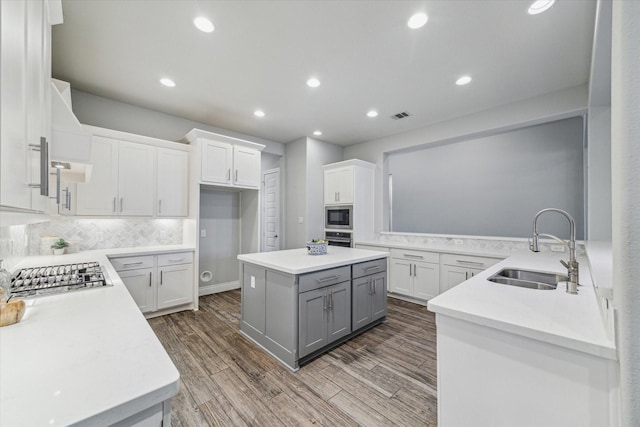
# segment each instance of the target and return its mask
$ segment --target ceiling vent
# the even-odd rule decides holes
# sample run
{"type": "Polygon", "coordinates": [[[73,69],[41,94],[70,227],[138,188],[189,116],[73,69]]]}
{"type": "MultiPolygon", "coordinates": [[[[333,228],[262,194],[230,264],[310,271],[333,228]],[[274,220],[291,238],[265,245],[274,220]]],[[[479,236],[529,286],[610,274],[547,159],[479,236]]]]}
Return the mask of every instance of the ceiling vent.
{"type": "Polygon", "coordinates": [[[396,120],[404,119],[405,118],[411,116],[411,113],[407,112],[408,111],[404,111],[399,113],[398,113],[391,116],[390,115],[391,119],[396,120]]]}

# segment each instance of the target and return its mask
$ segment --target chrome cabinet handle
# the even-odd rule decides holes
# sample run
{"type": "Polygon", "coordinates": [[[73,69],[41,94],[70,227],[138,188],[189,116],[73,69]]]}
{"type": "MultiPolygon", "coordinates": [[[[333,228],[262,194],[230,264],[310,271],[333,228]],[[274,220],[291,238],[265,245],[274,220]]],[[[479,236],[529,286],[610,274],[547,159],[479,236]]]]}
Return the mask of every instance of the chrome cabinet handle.
{"type": "Polygon", "coordinates": [[[469,272],[465,271],[465,280],[469,279],[468,278],[468,273],[469,272]]]}
{"type": "Polygon", "coordinates": [[[139,261],[141,262],[128,263],[124,263],[123,266],[128,266],[139,265],[143,264],[143,261],[139,261]]]}
{"type": "Polygon", "coordinates": [[[163,272],[161,269],[160,274],[160,285],[163,285],[163,272]]]}
{"type": "Polygon", "coordinates": [[[327,310],[327,297],[326,292],[323,296],[323,310],[327,310]]]}
{"type": "Polygon", "coordinates": [[[181,259],[168,259],[169,262],[179,262],[184,261],[184,258],[179,258],[181,259]]]}
{"type": "Polygon", "coordinates": [[[238,169],[236,169],[235,172],[235,180],[237,183],[238,179],[238,169]]]}
{"type": "Polygon", "coordinates": [[[153,286],[152,285],[152,274],[153,273],[149,272],[149,287],[153,286]]]}
{"type": "Polygon", "coordinates": [[[379,266],[373,266],[365,268],[364,267],[364,272],[373,270],[378,269],[381,267],[379,266]]]}
{"type": "Polygon", "coordinates": [[[158,213],[161,214],[162,210],[162,201],[160,198],[158,201],[159,206],[158,207],[158,213]]]}
{"type": "Polygon", "coordinates": [[[114,195],[113,200],[113,211],[115,214],[116,210],[116,198],[114,195]]]}
{"type": "Polygon", "coordinates": [[[369,280],[369,294],[372,295],[373,295],[373,281],[371,277],[369,280]]]}
{"type": "Polygon", "coordinates": [[[332,290],[329,294],[329,309],[333,310],[333,292],[332,290]]]}
{"type": "Polygon", "coordinates": [[[422,259],[425,257],[421,255],[406,254],[403,254],[403,256],[407,258],[422,259]]]}
{"type": "Polygon", "coordinates": [[[123,210],[123,197],[121,197],[120,200],[120,211],[122,214],[123,210]]]}
{"type": "Polygon", "coordinates": [[[372,283],[373,295],[376,295],[377,291],[376,293],[375,279],[373,278],[372,278],[372,283]]]}
{"type": "Polygon", "coordinates": [[[317,282],[322,283],[333,280],[335,280],[339,279],[340,276],[338,275],[333,275],[335,276],[330,276],[318,279],[317,280],[316,278],[317,282]]]}
{"type": "Polygon", "coordinates": [[[66,209],[70,211],[72,209],[71,204],[71,193],[68,187],[66,189],[66,209]]]}
{"type": "Polygon", "coordinates": [[[480,266],[484,266],[484,263],[482,262],[477,262],[462,260],[456,260],[457,263],[462,264],[473,265],[480,266]]]}
{"type": "Polygon", "coordinates": [[[231,177],[230,173],[230,169],[229,167],[227,174],[227,179],[225,180],[230,181],[231,177]]]}
{"type": "Polygon", "coordinates": [[[41,152],[40,161],[40,178],[41,182],[40,191],[40,195],[45,196],[49,196],[49,190],[48,169],[49,163],[48,156],[49,158],[48,148],[48,144],[45,137],[40,137],[41,152]]]}

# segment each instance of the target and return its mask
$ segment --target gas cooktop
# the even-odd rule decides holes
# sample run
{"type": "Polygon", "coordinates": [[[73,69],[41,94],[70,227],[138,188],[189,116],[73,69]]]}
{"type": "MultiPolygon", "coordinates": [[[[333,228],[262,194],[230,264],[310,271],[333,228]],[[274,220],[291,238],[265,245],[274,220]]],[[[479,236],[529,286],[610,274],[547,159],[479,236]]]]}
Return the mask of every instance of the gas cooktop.
{"type": "Polygon", "coordinates": [[[11,291],[12,297],[24,297],[53,294],[112,285],[98,261],[51,266],[26,268],[17,272],[12,276],[11,291]]]}

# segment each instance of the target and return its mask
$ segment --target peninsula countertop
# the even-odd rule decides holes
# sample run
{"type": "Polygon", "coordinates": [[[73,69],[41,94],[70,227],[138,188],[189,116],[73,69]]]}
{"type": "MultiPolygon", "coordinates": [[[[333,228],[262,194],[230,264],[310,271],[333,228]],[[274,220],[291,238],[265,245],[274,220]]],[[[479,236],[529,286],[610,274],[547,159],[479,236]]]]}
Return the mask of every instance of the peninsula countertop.
{"type": "Polygon", "coordinates": [[[444,293],[428,301],[428,308],[433,312],[520,335],[601,357],[615,360],[617,356],[614,341],[608,334],[599,307],[596,293],[590,276],[586,257],[579,257],[580,265],[580,286],[578,295],[567,294],[562,286],[554,290],[537,290],[499,284],[488,281],[487,278],[503,268],[520,268],[566,274],[566,269],[558,262],[567,255],[548,253],[526,253],[513,255],[444,293]]]}
{"type": "Polygon", "coordinates": [[[58,256],[36,256],[26,258],[13,268],[62,264],[87,261],[96,261],[102,264],[114,286],[25,299],[27,309],[20,323],[0,328],[0,426],[69,425],[79,423],[95,425],[109,425],[172,397],[177,393],[179,385],[179,373],[107,258],[134,253],[193,250],[183,246],[170,247],[121,249],[90,251],[58,256]]]}
{"type": "Polygon", "coordinates": [[[388,252],[349,248],[329,245],[326,255],[308,255],[306,248],[257,253],[245,254],[238,255],[239,260],[275,270],[295,275],[306,273],[363,262],[383,258],[390,257],[388,252]]]}

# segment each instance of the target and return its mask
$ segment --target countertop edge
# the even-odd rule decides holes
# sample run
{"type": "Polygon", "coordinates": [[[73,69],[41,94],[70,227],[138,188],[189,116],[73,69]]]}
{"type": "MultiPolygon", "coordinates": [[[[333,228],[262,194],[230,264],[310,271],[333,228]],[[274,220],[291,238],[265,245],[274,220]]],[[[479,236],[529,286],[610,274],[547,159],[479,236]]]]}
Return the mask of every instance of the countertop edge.
{"type": "MultiPolygon", "coordinates": [[[[387,258],[391,255],[387,252],[380,252],[380,253],[363,257],[359,257],[355,259],[337,261],[328,263],[321,266],[313,266],[294,269],[268,262],[257,260],[247,255],[238,255],[237,259],[243,262],[261,266],[267,268],[290,274],[295,275],[319,271],[347,265],[379,259],[387,258]]],[[[323,256],[321,255],[313,255],[316,256],[323,256]]]]}
{"type": "Polygon", "coordinates": [[[374,246],[383,248],[420,250],[430,252],[434,252],[446,254],[464,255],[504,259],[509,257],[512,253],[497,252],[489,250],[480,250],[476,248],[452,248],[444,246],[431,246],[429,245],[416,243],[412,244],[407,244],[395,242],[367,241],[356,241],[354,245],[362,244],[360,245],[374,246]]]}

